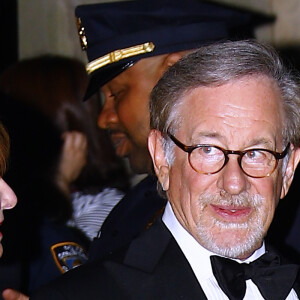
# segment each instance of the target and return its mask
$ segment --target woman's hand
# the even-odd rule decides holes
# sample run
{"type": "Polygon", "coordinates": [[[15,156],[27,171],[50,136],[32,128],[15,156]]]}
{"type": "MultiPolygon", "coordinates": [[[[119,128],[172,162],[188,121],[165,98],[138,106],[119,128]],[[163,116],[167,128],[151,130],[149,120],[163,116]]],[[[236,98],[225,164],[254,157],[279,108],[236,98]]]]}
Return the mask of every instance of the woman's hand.
{"type": "Polygon", "coordinates": [[[75,131],[69,131],[64,133],[62,137],[64,141],[62,151],[58,168],[57,181],[59,187],[67,194],[69,193],[69,187],[71,183],[77,179],[86,163],[87,149],[87,138],[83,133],[75,131]]]}

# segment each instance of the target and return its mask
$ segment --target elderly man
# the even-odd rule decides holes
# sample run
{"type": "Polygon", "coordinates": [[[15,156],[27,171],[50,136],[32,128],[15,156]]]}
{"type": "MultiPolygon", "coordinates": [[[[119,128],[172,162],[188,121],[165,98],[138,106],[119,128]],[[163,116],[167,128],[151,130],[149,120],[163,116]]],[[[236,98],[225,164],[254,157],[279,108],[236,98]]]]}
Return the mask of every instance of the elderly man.
{"type": "Polygon", "coordinates": [[[162,192],[167,196],[168,202],[163,217],[138,237],[132,241],[128,248],[113,253],[103,261],[85,265],[71,271],[36,294],[32,299],[238,299],[298,299],[300,292],[297,280],[299,266],[294,264],[286,264],[264,241],[279,199],[285,196],[291,184],[295,170],[300,158],[299,138],[300,128],[300,110],[299,85],[281,63],[279,58],[272,48],[253,41],[219,43],[202,48],[186,56],[168,70],[153,90],[150,105],[151,131],[148,140],[149,149],[162,192]]]}

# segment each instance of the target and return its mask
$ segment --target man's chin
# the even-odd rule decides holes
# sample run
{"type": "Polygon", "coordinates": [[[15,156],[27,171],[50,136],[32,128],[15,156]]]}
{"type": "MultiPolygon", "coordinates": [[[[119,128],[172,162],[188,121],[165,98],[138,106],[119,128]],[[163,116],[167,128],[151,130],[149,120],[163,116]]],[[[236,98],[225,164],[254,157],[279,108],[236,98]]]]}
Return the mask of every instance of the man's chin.
{"type": "Polygon", "coordinates": [[[252,252],[256,250],[263,240],[263,235],[259,225],[257,225],[258,230],[250,230],[246,228],[242,228],[244,226],[236,226],[241,228],[234,228],[229,229],[229,228],[221,230],[218,234],[207,233],[203,238],[205,242],[204,243],[206,248],[213,252],[226,257],[238,258],[243,259],[249,256],[252,252]]]}

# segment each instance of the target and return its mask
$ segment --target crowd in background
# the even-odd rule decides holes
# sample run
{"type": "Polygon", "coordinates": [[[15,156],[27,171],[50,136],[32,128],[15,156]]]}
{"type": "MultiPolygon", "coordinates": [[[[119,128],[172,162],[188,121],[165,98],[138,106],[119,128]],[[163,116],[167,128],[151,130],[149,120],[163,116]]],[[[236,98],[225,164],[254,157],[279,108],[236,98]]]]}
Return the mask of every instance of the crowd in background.
{"type": "Polygon", "coordinates": [[[79,244],[86,253],[86,258],[90,242],[97,234],[105,218],[112,208],[122,197],[128,186],[129,180],[122,162],[116,157],[111,143],[106,133],[97,127],[97,118],[101,103],[96,97],[84,103],[83,99],[88,82],[88,77],[83,63],[71,58],[48,55],[21,61],[11,66],[0,75],[1,107],[0,117],[11,138],[11,151],[9,161],[9,169],[5,177],[18,196],[19,204],[7,217],[7,221],[3,228],[3,235],[12,237],[4,240],[5,253],[0,263],[0,269],[7,271],[1,273],[1,288],[12,287],[28,294],[40,285],[59,275],[60,272],[50,251],[52,245],[67,241],[79,244]]]}

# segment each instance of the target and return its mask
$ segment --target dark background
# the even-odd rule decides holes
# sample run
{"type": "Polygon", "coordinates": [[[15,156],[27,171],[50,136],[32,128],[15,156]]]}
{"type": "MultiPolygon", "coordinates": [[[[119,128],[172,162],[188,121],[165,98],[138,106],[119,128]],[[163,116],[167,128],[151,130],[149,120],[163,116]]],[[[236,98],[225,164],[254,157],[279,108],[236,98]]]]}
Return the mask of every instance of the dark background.
{"type": "Polygon", "coordinates": [[[18,17],[17,10],[17,0],[0,0],[0,73],[7,67],[18,60],[18,32],[17,15],[18,17]]]}

